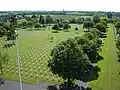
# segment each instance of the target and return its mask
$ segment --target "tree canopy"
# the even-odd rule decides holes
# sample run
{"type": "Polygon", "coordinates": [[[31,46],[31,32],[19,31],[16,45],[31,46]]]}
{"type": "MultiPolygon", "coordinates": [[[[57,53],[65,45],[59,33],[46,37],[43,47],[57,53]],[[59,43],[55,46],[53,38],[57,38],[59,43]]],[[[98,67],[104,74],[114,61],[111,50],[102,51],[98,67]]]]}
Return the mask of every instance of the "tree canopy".
{"type": "Polygon", "coordinates": [[[100,16],[96,15],[94,16],[93,17],[93,21],[95,24],[100,22],[100,16]]]}
{"type": "Polygon", "coordinates": [[[76,79],[80,79],[81,75],[83,75],[83,74],[86,70],[89,64],[89,61],[87,55],[83,52],[82,47],[76,44],[73,39],[69,39],[66,41],[64,41],[59,44],[53,48],[51,55],[52,58],[51,59],[49,62],[48,66],[50,67],[51,71],[55,74],[57,74],[64,79],[71,80],[76,79]]]}

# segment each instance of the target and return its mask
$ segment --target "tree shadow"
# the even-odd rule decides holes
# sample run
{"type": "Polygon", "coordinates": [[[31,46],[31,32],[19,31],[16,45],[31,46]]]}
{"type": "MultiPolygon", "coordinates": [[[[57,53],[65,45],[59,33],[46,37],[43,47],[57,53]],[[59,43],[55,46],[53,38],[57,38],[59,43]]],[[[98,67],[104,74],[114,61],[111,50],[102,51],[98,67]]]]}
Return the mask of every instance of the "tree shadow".
{"type": "Polygon", "coordinates": [[[120,63],[120,60],[117,61],[120,63]]]}
{"type": "Polygon", "coordinates": [[[100,55],[98,55],[97,58],[97,62],[96,63],[99,61],[105,59],[100,55]]]}
{"type": "Polygon", "coordinates": [[[84,76],[79,79],[83,81],[83,82],[87,82],[95,80],[97,80],[99,77],[98,71],[99,72],[102,70],[97,66],[89,65],[88,68],[84,74],[81,76],[84,76]]]}
{"type": "Polygon", "coordinates": [[[8,48],[13,46],[14,45],[16,44],[5,44],[3,48],[8,48]]]}
{"type": "Polygon", "coordinates": [[[85,89],[84,87],[80,86],[76,85],[78,84],[73,84],[73,82],[71,87],[70,85],[69,87],[68,82],[64,82],[64,83],[59,85],[59,88],[56,87],[56,85],[49,85],[47,88],[47,90],[92,90],[92,88],[89,88],[89,87],[85,89]]]}
{"type": "Polygon", "coordinates": [[[85,31],[83,32],[90,32],[87,30],[85,31]]]}

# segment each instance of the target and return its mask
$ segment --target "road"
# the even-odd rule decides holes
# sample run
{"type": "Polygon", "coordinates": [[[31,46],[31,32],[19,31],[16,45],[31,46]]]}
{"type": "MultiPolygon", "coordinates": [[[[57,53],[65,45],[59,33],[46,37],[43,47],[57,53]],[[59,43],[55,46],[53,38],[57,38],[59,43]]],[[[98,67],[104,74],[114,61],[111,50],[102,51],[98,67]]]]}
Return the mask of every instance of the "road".
{"type": "MultiPolygon", "coordinates": [[[[13,81],[5,80],[5,84],[0,85],[0,90],[20,90],[19,82],[13,81]]],[[[48,90],[44,88],[48,87],[44,85],[42,86],[43,85],[40,86],[36,85],[38,86],[26,84],[23,84],[23,90],[48,90]]]]}

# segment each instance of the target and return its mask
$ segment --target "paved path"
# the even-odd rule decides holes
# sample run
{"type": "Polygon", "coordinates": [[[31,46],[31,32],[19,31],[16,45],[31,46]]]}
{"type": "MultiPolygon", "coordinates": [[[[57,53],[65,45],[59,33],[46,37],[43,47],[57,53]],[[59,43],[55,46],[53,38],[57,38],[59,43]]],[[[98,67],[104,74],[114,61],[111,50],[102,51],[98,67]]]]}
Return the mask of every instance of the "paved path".
{"type": "MultiPolygon", "coordinates": [[[[0,85],[0,90],[20,90],[19,82],[13,81],[5,80],[5,84],[0,85]]],[[[26,84],[23,84],[23,90],[48,90],[44,88],[44,85],[43,87],[41,86],[38,87],[38,86],[26,84]]]]}

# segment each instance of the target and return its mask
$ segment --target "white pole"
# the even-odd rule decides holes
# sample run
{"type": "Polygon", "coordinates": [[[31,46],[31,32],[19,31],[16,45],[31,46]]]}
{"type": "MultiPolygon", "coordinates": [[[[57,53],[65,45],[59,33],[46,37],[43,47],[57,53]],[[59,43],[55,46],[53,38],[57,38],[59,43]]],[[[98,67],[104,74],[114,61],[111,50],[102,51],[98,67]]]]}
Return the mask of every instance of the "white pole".
{"type": "Polygon", "coordinates": [[[24,90],[22,88],[22,81],[21,78],[22,80],[21,76],[21,72],[20,61],[18,48],[18,44],[17,37],[16,38],[16,50],[17,56],[18,68],[19,73],[20,85],[20,90],[24,90]]]}

